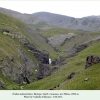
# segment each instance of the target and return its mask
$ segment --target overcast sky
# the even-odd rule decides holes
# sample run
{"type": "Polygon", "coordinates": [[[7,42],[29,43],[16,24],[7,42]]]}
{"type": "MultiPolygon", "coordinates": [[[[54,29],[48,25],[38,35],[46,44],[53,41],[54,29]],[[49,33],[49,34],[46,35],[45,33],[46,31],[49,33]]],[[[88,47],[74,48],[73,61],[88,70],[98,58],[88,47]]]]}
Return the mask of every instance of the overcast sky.
{"type": "Polygon", "coordinates": [[[52,1],[54,0],[49,1],[51,0],[45,1],[47,0],[42,1],[44,0],[41,1],[37,0],[34,1],[30,0],[23,1],[25,0],[13,0],[15,1],[11,0],[13,1],[7,0],[9,1],[4,0],[0,0],[0,7],[1,7],[14,10],[22,13],[26,13],[31,14],[31,13],[40,12],[42,11],[55,13],[65,15],[74,17],[79,18],[86,16],[95,15],[100,15],[100,1],[85,1],[87,0],[83,1],[82,0],[80,1],[69,1],[71,0],[67,1],[66,0],[64,1],[65,0],[61,1],[63,0],[56,1],[58,0],[52,1]]]}

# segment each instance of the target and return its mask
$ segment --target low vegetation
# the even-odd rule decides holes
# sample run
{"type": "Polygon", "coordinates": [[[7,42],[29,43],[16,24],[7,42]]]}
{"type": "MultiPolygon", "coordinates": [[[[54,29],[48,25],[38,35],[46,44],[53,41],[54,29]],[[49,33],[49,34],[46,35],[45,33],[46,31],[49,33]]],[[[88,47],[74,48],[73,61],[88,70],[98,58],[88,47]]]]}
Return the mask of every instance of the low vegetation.
{"type": "MultiPolygon", "coordinates": [[[[44,50],[48,51],[52,60],[60,56],[67,56],[67,53],[63,51],[65,51],[76,44],[78,45],[88,41],[95,38],[99,37],[99,32],[93,32],[95,33],[89,32],[84,31],[80,30],[73,30],[69,29],[57,28],[54,27],[48,30],[43,30],[39,31],[39,33],[40,35],[37,35],[38,33],[33,33],[37,31],[35,31],[32,33],[27,33],[26,31],[28,28],[30,32],[30,27],[29,27],[22,22],[14,18],[12,18],[1,13],[0,14],[0,58],[0,67],[2,67],[2,60],[4,59],[8,59],[9,61],[8,57],[9,55],[13,55],[16,59],[16,61],[20,61],[21,62],[18,56],[18,48],[20,48],[27,54],[29,58],[31,58],[34,62],[36,66],[33,70],[34,73],[33,78],[35,78],[37,74],[35,71],[36,68],[37,70],[37,65],[38,61],[37,60],[33,55],[32,53],[28,51],[21,42],[16,39],[13,39],[11,36],[7,35],[3,35],[1,31],[2,29],[6,29],[12,32],[19,32],[17,33],[22,34],[26,37],[34,44],[36,48],[40,50],[44,50]],[[58,49],[59,49],[58,52],[54,51],[54,49],[48,44],[43,37],[45,37],[46,38],[51,37],[55,35],[63,34],[67,34],[69,33],[73,33],[77,35],[78,36],[66,42],[65,43],[63,46],[59,46],[58,49]],[[78,35],[82,33],[82,34],[85,33],[85,35],[78,35]],[[39,36],[41,35],[43,36],[42,38],[39,36]],[[27,28],[26,29],[26,30],[23,29],[27,28]]],[[[98,40],[93,43],[88,47],[82,51],[76,54],[78,55],[71,57],[68,58],[64,61],[65,63],[61,65],[57,65],[55,66],[59,68],[56,71],[52,72],[53,73],[49,76],[43,79],[36,81],[33,82],[27,85],[23,84],[17,84],[11,80],[8,77],[4,77],[1,70],[0,71],[0,77],[5,84],[5,86],[4,88],[8,90],[19,90],[21,89],[20,86],[24,85],[24,90],[48,90],[53,88],[56,90],[96,90],[100,89],[100,73],[99,75],[100,69],[100,64],[95,64],[90,67],[84,70],[86,62],[86,57],[90,55],[95,55],[100,56],[100,41],[98,40]],[[75,74],[74,78],[70,79],[67,79],[67,77],[73,72],[75,72],[75,74]],[[88,79],[87,81],[83,81],[86,79],[88,79]]],[[[39,27],[42,25],[40,24],[45,25],[45,23],[39,23],[39,25],[33,27],[35,28],[39,27]]],[[[0,89],[2,89],[1,86],[0,89]]]]}
{"type": "Polygon", "coordinates": [[[77,56],[73,57],[70,58],[65,61],[67,61],[67,65],[66,63],[65,65],[60,67],[59,70],[54,73],[50,76],[45,78],[46,79],[40,80],[38,81],[30,84],[25,87],[24,89],[30,89],[30,90],[32,89],[41,90],[39,89],[44,90],[42,89],[48,90],[58,85],[59,84],[61,85],[57,88],[55,89],[61,90],[59,89],[64,90],[91,90],[100,89],[100,85],[99,84],[100,80],[99,76],[100,77],[99,73],[100,71],[100,64],[95,64],[93,65],[89,68],[85,70],[86,58],[89,55],[100,55],[100,54],[99,50],[100,52],[99,44],[100,46],[100,41],[97,42],[93,44],[89,47],[78,54],[77,56]],[[67,78],[70,73],[71,73],[74,72],[76,73],[75,77],[69,80],[67,78]],[[87,78],[89,78],[88,82],[83,80],[87,78]]]}

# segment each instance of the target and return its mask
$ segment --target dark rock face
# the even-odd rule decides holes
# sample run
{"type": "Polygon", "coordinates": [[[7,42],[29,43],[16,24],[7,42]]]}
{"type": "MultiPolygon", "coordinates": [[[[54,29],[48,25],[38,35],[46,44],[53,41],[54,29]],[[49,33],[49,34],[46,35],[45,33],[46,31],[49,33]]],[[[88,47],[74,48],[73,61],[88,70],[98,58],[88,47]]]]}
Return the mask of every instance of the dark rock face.
{"type": "Polygon", "coordinates": [[[45,77],[50,75],[51,73],[51,72],[50,68],[48,64],[39,64],[39,66],[37,76],[38,81],[39,80],[44,78],[45,77]]]}
{"type": "Polygon", "coordinates": [[[27,45],[25,43],[25,47],[29,49],[37,59],[41,64],[49,64],[49,53],[47,51],[43,50],[39,51],[41,50],[38,50],[32,45],[31,44],[27,45]]]}
{"type": "Polygon", "coordinates": [[[77,48],[77,51],[75,52],[79,52],[83,50],[89,46],[86,44],[81,44],[83,45],[79,45],[77,48]]]}
{"type": "Polygon", "coordinates": [[[23,79],[28,85],[30,82],[27,77],[24,77],[23,79]]]}
{"type": "Polygon", "coordinates": [[[71,79],[75,76],[75,72],[72,72],[67,78],[67,79],[71,79]]]}
{"type": "Polygon", "coordinates": [[[91,55],[93,56],[89,56],[86,58],[86,62],[85,69],[86,69],[92,65],[98,63],[100,63],[100,57],[99,56],[95,56],[91,55]]]}
{"type": "Polygon", "coordinates": [[[52,61],[51,65],[52,63],[52,66],[62,63],[66,58],[65,58],[61,56],[58,58],[57,58],[53,61],[52,61]]]}
{"type": "Polygon", "coordinates": [[[35,66],[34,62],[32,61],[22,49],[18,49],[18,55],[19,53],[18,58],[20,61],[17,61],[15,57],[11,55],[8,56],[4,59],[3,60],[1,63],[2,63],[1,70],[4,77],[7,77],[13,81],[19,84],[19,83],[26,82],[28,85],[29,83],[34,81],[33,77],[34,73],[33,74],[33,69],[35,66]]]}
{"type": "Polygon", "coordinates": [[[1,33],[5,32],[9,33],[10,31],[6,29],[2,29],[1,32],[1,33]]]}
{"type": "Polygon", "coordinates": [[[70,54],[74,53],[72,54],[77,53],[83,50],[88,47],[88,46],[87,42],[86,44],[82,44],[78,46],[76,46],[76,44],[71,48],[68,50],[69,55],[70,54]]]}
{"type": "Polygon", "coordinates": [[[40,53],[41,57],[41,60],[42,64],[49,64],[49,53],[46,51],[45,50],[41,51],[41,55],[40,53]]]}

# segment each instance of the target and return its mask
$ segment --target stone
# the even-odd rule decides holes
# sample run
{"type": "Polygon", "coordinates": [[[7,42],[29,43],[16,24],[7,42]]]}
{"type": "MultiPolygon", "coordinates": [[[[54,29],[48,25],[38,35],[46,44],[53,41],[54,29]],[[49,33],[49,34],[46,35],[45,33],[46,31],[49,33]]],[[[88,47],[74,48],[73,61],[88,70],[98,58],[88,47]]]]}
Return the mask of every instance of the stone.
{"type": "Polygon", "coordinates": [[[7,29],[3,29],[2,28],[1,33],[5,32],[7,33],[11,32],[7,29]]]}
{"type": "Polygon", "coordinates": [[[28,84],[30,84],[30,82],[28,78],[26,77],[24,77],[23,80],[28,84]]]}
{"type": "Polygon", "coordinates": [[[3,80],[2,79],[1,77],[0,79],[0,87],[3,89],[5,89],[5,84],[3,80]]]}
{"type": "Polygon", "coordinates": [[[61,64],[66,58],[62,56],[61,56],[57,58],[51,62],[52,67],[53,66],[59,64],[61,64]]]}
{"type": "Polygon", "coordinates": [[[39,66],[37,74],[37,78],[38,80],[42,79],[47,76],[51,75],[51,71],[49,65],[47,64],[39,64],[39,66]]]}
{"type": "Polygon", "coordinates": [[[87,81],[91,78],[85,78],[84,81],[87,81]]]}
{"type": "Polygon", "coordinates": [[[72,72],[67,78],[67,79],[71,79],[75,76],[75,72],[72,72]]]}
{"type": "Polygon", "coordinates": [[[20,86],[20,89],[23,90],[24,86],[20,86]]]}
{"type": "Polygon", "coordinates": [[[91,55],[92,56],[87,56],[86,61],[85,69],[86,69],[92,65],[95,64],[100,63],[100,57],[99,56],[95,56],[91,55]]]}

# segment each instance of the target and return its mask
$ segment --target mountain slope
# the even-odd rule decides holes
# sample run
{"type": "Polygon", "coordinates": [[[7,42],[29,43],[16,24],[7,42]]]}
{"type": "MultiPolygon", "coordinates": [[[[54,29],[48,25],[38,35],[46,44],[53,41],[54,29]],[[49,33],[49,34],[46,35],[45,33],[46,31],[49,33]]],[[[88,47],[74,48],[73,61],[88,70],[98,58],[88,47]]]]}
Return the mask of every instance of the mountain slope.
{"type": "Polygon", "coordinates": [[[93,31],[100,31],[100,18],[96,17],[89,17],[79,18],[75,18],[63,15],[56,14],[45,12],[39,12],[32,14],[43,20],[44,21],[45,21],[49,24],[59,27],[61,27],[69,29],[80,29],[78,30],[82,29],[80,30],[93,31]]]}
{"type": "Polygon", "coordinates": [[[36,71],[34,71],[38,69],[38,64],[43,61],[44,58],[42,58],[48,54],[48,57],[55,58],[58,54],[58,52],[56,56],[56,53],[50,45],[46,43],[45,39],[35,31],[33,30],[24,23],[19,20],[12,17],[6,15],[2,13],[0,13],[0,53],[1,51],[0,56],[0,89],[20,89],[20,85],[23,84],[29,84],[29,83],[34,81],[37,77],[36,71]]]}
{"type": "Polygon", "coordinates": [[[60,67],[58,68],[60,69],[55,72],[50,76],[36,82],[30,84],[25,87],[24,89],[28,89],[30,90],[34,89],[39,90],[48,90],[52,89],[57,90],[96,90],[100,89],[100,83],[99,85],[100,79],[100,73],[99,75],[100,68],[100,64],[95,64],[91,66],[91,67],[85,70],[84,68],[85,68],[86,61],[86,57],[90,55],[100,55],[100,51],[99,53],[100,48],[99,45],[100,45],[100,41],[98,41],[94,43],[89,47],[78,54],[77,56],[73,57],[70,58],[66,60],[66,63],[68,64],[63,65],[60,67]],[[75,72],[75,77],[69,80],[68,78],[67,80],[68,75],[73,72],[75,72]],[[85,81],[83,81],[87,78],[89,78],[89,80],[85,81]]]}
{"type": "MultiPolygon", "coordinates": [[[[100,72],[99,64],[95,64],[93,65],[89,68],[85,70],[86,58],[90,55],[95,55],[99,56],[100,54],[100,46],[99,48],[100,42],[100,36],[99,32],[91,32],[79,30],[66,29],[60,28],[55,28],[44,31],[39,31],[40,33],[39,35],[38,31],[32,29],[24,23],[17,19],[6,15],[2,13],[0,13],[0,63],[0,89],[8,89],[10,90],[15,89],[36,90],[42,90],[59,89],[57,90],[64,89],[71,89],[82,90],[91,89],[89,90],[96,89],[100,89],[100,84],[99,86],[100,79],[99,70],[100,72]],[[71,35],[74,34],[75,36],[68,39],[66,38],[64,42],[57,47],[57,46],[54,47],[58,49],[57,53],[48,43],[48,41],[44,36],[50,38],[48,37],[52,37],[55,35],[67,35],[67,34],[71,35]],[[69,73],[75,73],[75,77],[71,79],[66,78],[71,74],[69,73]],[[50,65],[49,61],[51,57],[52,62],[50,65]],[[86,81],[83,80],[86,79],[90,79],[86,81]],[[69,52],[70,54],[66,53],[69,52]]],[[[58,36],[60,38],[59,39],[63,38],[58,36]]]]}
{"type": "Polygon", "coordinates": [[[34,68],[38,67],[36,66],[38,62],[34,55],[32,57],[32,53],[30,52],[28,52],[27,48],[25,48],[24,44],[27,43],[29,43],[29,39],[31,41],[27,33],[20,28],[24,27],[28,27],[25,24],[14,18],[8,16],[4,14],[0,13],[0,53],[1,51],[0,56],[0,87],[2,87],[2,89],[20,89],[18,85],[18,84],[22,84],[21,83],[26,80],[24,80],[25,77],[29,78],[29,79],[31,83],[34,79],[33,78],[34,74],[35,76],[34,72],[34,68]]]}
{"type": "Polygon", "coordinates": [[[52,26],[47,24],[47,23],[39,18],[34,16],[31,14],[23,14],[9,9],[1,8],[0,6],[0,12],[1,12],[8,15],[16,18],[19,19],[25,23],[29,25],[34,29],[38,29],[36,28],[43,29],[47,29],[52,28],[52,26]]]}
{"type": "Polygon", "coordinates": [[[54,26],[57,27],[65,28],[70,29],[80,30],[91,31],[100,31],[100,17],[98,16],[89,16],[81,18],[76,18],[68,16],[57,14],[50,13],[46,12],[39,12],[31,14],[23,14],[18,12],[3,8],[0,8],[0,12],[4,13],[10,16],[12,16],[21,20],[30,26],[34,29],[38,30],[41,29],[45,30],[53,28],[54,26]]]}

